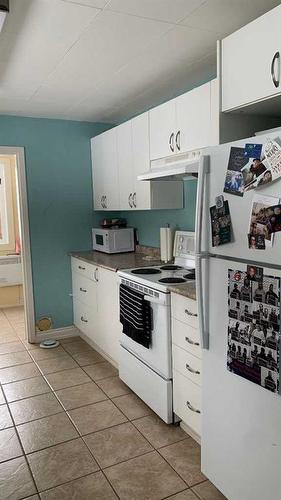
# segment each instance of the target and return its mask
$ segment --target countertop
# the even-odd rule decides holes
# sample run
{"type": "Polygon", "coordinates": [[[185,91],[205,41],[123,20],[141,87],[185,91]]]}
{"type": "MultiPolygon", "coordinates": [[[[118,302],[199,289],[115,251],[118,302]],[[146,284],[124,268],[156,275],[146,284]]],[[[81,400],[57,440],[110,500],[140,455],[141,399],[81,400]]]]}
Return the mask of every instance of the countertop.
{"type": "Polygon", "coordinates": [[[196,300],[196,287],[195,282],[187,282],[187,283],[176,285],[171,286],[170,289],[171,293],[174,293],[182,295],[193,300],[196,300]]]}
{"type": "Polygon", "coordinates": [[[162,265],[161,261],[157,259],[148,259],[146,254],[135,252],[124,253],[118,254],[107,254],[99,252],[93,251],[83,251],[79,252],[70,252],[69,255],[91,264],[111,270],[116,272],[121,269],[127,269],[141,267],[147,267],[151,266],[162,265]]]}

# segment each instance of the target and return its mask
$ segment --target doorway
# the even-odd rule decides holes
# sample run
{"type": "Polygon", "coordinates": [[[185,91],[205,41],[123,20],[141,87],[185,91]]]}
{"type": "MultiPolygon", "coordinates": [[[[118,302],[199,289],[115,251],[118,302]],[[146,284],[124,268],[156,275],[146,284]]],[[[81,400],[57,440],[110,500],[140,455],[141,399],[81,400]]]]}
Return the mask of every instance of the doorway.
{"type": "Polygon", "coordinates": [[[35,342],[35,324],[33,290],[31,262],[28,209],[24,152],[24,148],[14,147],[0,147],[0,342],[15,341],[20,340],[24,342],[35,342]]]}

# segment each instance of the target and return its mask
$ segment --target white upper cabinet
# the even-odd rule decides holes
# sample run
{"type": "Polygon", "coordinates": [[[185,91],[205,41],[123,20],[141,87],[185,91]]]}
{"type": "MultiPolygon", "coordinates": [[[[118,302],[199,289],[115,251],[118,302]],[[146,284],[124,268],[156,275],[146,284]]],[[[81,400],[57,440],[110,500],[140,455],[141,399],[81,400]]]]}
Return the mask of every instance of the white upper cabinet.
{"type": "Polygon", "coordinates": [[[214,133],[214,129],[218,129],[218,117],[212,113],[212,101],[216,87],[216,80],[213,80],[182,95],[162,105],[155,108],[150,111],[150,159],[153,160],[186,152],[216,144],[218,144],[218,133],[214,133]]]}
{"type": "Polygon", "coordinates": [[[169,156],[176,151],[175,145],[176,123],[176,109],[175,98],[153,109],[149,112],[150,132],[150,159],[152,160],[169,156]]]}
{"type": "Polygon", "coordinates": [[[141,209],[147,209],[151,208],[151,182],[146,182],[138,181],[136,176],[150,170],[149,143],[149,112],[142,114],[131,120],[132,130],[132,140],[134,181],[133,198],[133,202],[134,208],[141,209]]]}
{"type": "Polygon", "coordinates": [[[281,27],[281,4],[275,8],[226,38],[222,41],[221,54],[222,96],[222,111],[226,111],[247,105],[273,96],[281,92],[280,83],[281,27]]]}
{"type": "Polygon", "coordinates": [[[118,210],[120,206],[119,195],[119,183],[117,159],[117,135],[116,128],[113,128],[96,137],[91,140],[92,150],[92,156],[94,203],[94,207],[98,209],[118,210]]]}
{"type": "Polygon", "coordinates": [[[117,153],[118,163],[120,199],[120,209],[128,210],[133,208],[134,182],[133,157],[132,138],[132,125],[131,120],[115,128],[117,131],[117,153]]]}

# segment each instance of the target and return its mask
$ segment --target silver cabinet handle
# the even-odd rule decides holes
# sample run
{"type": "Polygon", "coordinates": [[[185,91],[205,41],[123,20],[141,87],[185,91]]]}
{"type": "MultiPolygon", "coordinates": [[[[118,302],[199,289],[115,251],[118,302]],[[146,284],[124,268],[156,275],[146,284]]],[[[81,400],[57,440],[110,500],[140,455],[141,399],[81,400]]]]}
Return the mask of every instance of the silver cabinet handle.
{"type": "Polygon", "coordinates": [[[104,198],[105,202],[105,207],[103,208],[108,208],[107,205],[107,197],[105,194],[104,198]]]}
{"type": "Polygon", "coordinates": [[[98,276],[98,269],[96,268],[94,272],[94,278],[95,282],[98,282],[99,281],[98,276]]]}
{"type": "Polygon", "coordinates": [[[193,407],[189,401],[186,401],[186,404],[189,410],[193,411],[192,412],[200,414],[201,412],[201,411],[193,407]]]}
{"type": "Polygon", "coordinates": [[[197,317],[198,317],[198,314],[197,313],[193,313],[187,309],[185,309],[184,313],[185,311],[185,315],[186,313],[188,316],[197,317]]]}
{"type": "Polygon", "coordinates": [[[194,369],[189,366],[191,365],[186,364],[186,369],[190,372],[197,375],[200,375],[200,371],[196,370],[194,370],[194,369]]]}
{"type": "Polygon", "coordinates": [[[195,342],[188,337],[185,337],[185,339],[188,343],[192,345],[198,346],[201,345],[197,342],[195,342]]]}
{"type": "Polygon", "coordinates": [[[179,152],[180,150],[180,130],[179,130],[176,135],[175,142],[176,142],[176,146],[179,152]]]}
{"type": "Polygon", "coordinates": [[[80,286],[80,291],[83,292],[85,292],[86,294],[87,290],[81,287],[80,286]]]}
{"type": "Polygon", "coordinates": [[[271,75],[273,83],[276,88],[278,88],[280,84],[280,53],[278,50],[274,55],[271,64],[271,75]],[[277,60],[279,63],[279,74],[278,78],[276,78],[275,73],[275,64],[277,60]]]}
{"type": "Polygon", "coordinates": [[[104,195],[101,197],[101,204],[102,208],[105,208],[104,199],[105,198],[104,195]]]}
{"type": "Polygon", "coordinates": [[[79,265],[78,268],[78,269],[83,270],[87,269],[84,267],[79,265]]]}
{"type": "Polygon", "coordinates": [[[88,320],[84,319],[83,315],[82,317],[81,315],[81,321],[85,323],[88,323],[88,320]]]}
{"type": "Polygon", "coordinates": [[[136,209],[137,204],[136,206],[136,192],[134,192],[133,195],[133,205],[136,209]]]}
{"type": "Polygon", "coordinates": [[[174,152],[174,133],[171,133],[171,134],[169,138],[169,146],[171,151],[174,152]]]}
{"type": "Polygon", "coordinates": [[[131,192],[128,198],[128,203],[131,209],[133,207],[132,202],[132,194],[131,192]]]}

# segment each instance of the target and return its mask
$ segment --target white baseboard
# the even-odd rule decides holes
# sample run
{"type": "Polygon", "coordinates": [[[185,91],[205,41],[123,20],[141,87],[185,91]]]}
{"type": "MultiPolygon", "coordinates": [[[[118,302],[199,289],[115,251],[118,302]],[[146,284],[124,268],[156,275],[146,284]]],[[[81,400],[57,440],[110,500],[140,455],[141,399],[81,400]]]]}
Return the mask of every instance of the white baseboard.
{"type": "Polygon", "coordinates": [[[58,340],[67,338],[72,337],[78,337],[80,333],[78,329],[73,325],[72,326],[64,327],[40,332],[36,332],[34,339],[36,343],[39,343],[46,339],[56,339],[58,340]]]}
{"type": "Polygon", "coordinates": [[[180,423],[180,427],[190,436],[200,445],[201,445],[201,436],[200,436],[186,424],[182,421],[180,423]]]}

